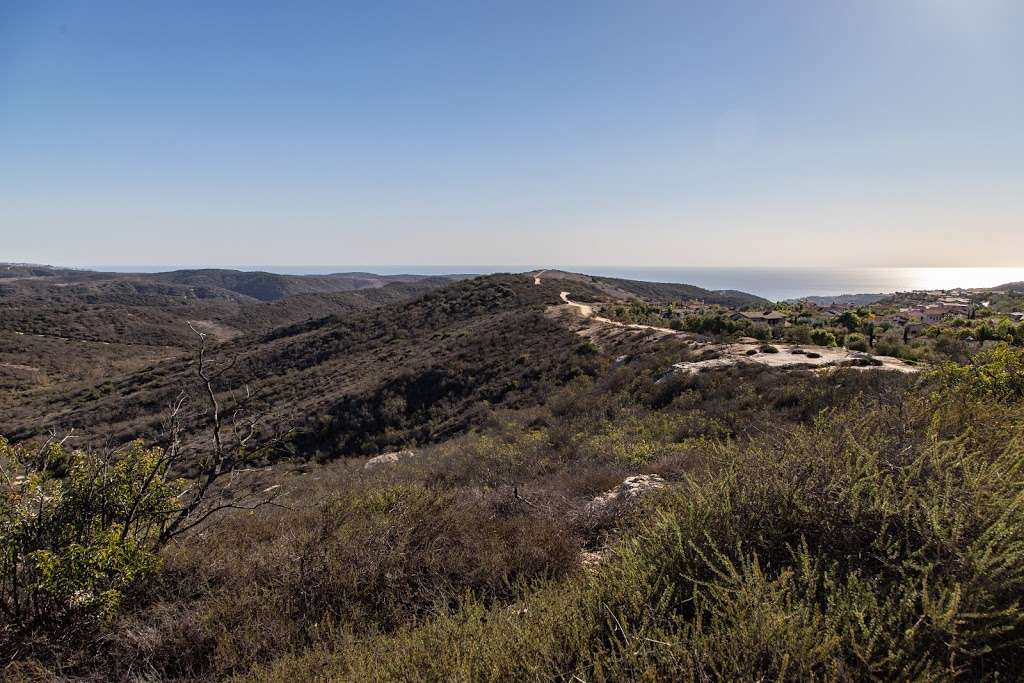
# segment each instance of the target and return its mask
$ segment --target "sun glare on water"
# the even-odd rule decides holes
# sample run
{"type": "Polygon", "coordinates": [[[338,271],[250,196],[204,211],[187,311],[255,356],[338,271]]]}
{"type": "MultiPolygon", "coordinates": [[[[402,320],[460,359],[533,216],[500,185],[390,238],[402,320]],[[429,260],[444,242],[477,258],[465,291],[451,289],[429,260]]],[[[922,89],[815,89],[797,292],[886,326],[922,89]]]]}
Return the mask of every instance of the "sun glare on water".
{"type": "Polygon", "coordinates": [[[913,268],[907,269],[907,280],[913,284],[913,289],[927,290],[936,289],[995,287],[1002,284],[1024,281],[1024,268],[964,267],[950,267],[948,268],[913,268]]]}

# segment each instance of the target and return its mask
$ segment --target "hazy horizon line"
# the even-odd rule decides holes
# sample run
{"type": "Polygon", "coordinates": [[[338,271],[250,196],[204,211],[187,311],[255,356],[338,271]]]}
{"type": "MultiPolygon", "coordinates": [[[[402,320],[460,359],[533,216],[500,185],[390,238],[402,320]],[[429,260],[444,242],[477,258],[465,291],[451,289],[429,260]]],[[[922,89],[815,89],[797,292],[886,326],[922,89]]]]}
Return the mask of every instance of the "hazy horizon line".
{"type": "Polygon", "coordinates": [[[748,265],[714,265],[670,264],[642,265],[623,263],[598,263],[557,265],[530,263],[455,263],[417,264],[396,262],[392,263],[253,263],[116,263],[86,264],[50,263],[28,260],[1,260],[2,265],[20,265],[84,270],[123,269],[129,268],[178,270],[183,269],[220,269],[243,270],[298,269],[328,269],[339,268],[364,270],[374,268],[401,268],[424,269],[456,268],[487,269],[520,269],[527,271],[542,269],[553,270],[563,270],[593,268],[625,268],[639,270],[669,270],[678,269],[701,270],[933,270],[1017,270],[1024,266],[988,265],[748,265]]]}

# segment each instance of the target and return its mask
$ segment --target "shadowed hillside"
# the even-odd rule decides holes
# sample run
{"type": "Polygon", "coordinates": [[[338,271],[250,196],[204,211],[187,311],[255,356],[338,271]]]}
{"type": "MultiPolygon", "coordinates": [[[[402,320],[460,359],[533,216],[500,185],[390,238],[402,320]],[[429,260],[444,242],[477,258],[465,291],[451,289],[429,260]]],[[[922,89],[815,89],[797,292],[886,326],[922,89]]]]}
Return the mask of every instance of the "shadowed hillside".
{"type": "MultiPolygon", "coordinates": [[[[50,391],[83,381],[98,384],[120,374],[171,358],[193,347],[197,339],[188,324],[218,340],[226,340],[330,315],[346,316],[378,306],[407,301],[452,281],[445,277],[399,277],[393,282],[370,276],[340,277],[328,283],[340,290],[333,293],[300,293],[266,302],[220,285],[238,284],[208,277],[206,284],[162,281],[159,276],[102,273],[22,266],[0,266],[0,386],[30,393],[50,391]]],[[[283,275],[283,291],[290,291],[289,282],[305,280],[283,275]]],[[[3,395],[0,404],[22,400],[16,395],[3,395]]]]}
{"type": "MultiPolygon", "coordinates": [[[[236,367],[222,377],[217,389],[226,393],[250,383],[270,410],[267,431],[292,431],[288,441],[302,454],[331,457],[431,441],[467,429],[488,405],[522,406],[541,399],[547,390],[587,370],[591,357],[578,351],[582,341],[561,324],[544,316],[545,307],[559,302],[560,284],[551,281],[536,287],[529,277],[505,275],[466,280],[428,293],[411,302],[385,305],[279,328],[271,332],[235,338],[213,349],[219,357],[234,359],[236,367]]],[[[56,429],[78,428],[88,434],[105,434],[120,440],[139,436],[156,437],[168,406],[181,389],[194,384],[192,359],[183,357],[67,394],[40,393],[0,412],[7,433],[20,439],[56,429]]],[[[387,288],[367,291],[383,294],[387,288]]]]}

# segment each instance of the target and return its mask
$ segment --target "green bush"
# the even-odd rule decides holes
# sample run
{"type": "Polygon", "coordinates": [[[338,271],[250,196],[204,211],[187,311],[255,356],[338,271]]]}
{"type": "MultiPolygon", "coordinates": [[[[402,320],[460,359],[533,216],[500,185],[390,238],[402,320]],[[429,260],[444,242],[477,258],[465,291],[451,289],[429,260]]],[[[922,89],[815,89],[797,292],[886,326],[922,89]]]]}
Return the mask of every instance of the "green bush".
{"type": "Polygon", "coordinates": [[[804,344],[814,343],[812,337],[812,329],[806,324],[798,324],[785,330],[785,336],[790,340],[797,343],[804,344]]]}
{"type": "Polygon", "coordinates": [[[820,346],[836,346],[836,338],[833,333],[823,329],[813,329],[810,333],[811,342],[820,346]]]}
{"type": "Polygon", "coordinates": [[[860,328],[861,324],[861,318],[856,311],[848,311],[843,312],[838,318],[838,322],[846,328],[850,332],[860,328]]]}
{"type": "Polygon", "coordinates": [[[766,323],[762,323],[753,323],[750,327],[748,331],[749,336],[753,337],[759,340],[764,341],[771,340],[773,335],[770,327],[766,323]]]}
{"type": "Polygon", "coordinates": [[[910,348],[906,345],[887,339],[882,339],[876,342],[875,348],[875,352],[880,355],[895,357],[903,357],[909,354],[910,348]]]}
{"type": "Polygon", "coordinates": [[[858,333],[854,333],[847,335],[845,345],[849,350],[867,352],[869,349],[868,341],[864,335],[858,333]]]}
{"type": "Polygon", "coordinates": [[[1024,349],[1011,348],[1005,345],[1000,345],[991,349],[980,352],[967,365],[948,362],[936,370],[933,374],[955,393],[962,393],[981,398],[990,398],[1006,402],[1015,402],[1024,398],[1024,349]]]}
{"type": "Polygon", "coordinates": [[[709,314],[693,315],[686,316],[683,320],[683,326],[685,330],[703,334],[727,334],[735,332],[740,329],[740,325],[727,316],[720,313],[707,313],[709,314]]]}
{"type": "Polygon", "coordinates": [[[13,446],[0,437],[0,467],[5,479],[0,491],[0,608],[10,622],[23,629],[49,626],[72,627],[84,622],[110,620],[125,594],[139,580],[160,566],[156,552],[164,525],[178,509],[176,496],[182,490],[179,482],[167,480],[157,467],[162,453],[135,442],[114,461],[81,451],[69,452],[54,442],[39,450],[13,446]]]}

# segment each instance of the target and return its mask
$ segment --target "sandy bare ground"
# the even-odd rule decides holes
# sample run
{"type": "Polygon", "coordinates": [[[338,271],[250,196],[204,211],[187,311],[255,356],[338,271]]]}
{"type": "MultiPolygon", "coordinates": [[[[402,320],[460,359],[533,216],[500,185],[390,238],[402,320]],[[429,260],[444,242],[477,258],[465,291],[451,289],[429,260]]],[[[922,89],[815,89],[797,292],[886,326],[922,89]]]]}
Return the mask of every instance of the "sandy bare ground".
{"type": "Polygon", "coordinates": [[[241,331],[219,322],[211,320],[191,320],[190,323],[198,330],[212,336],[219,341],[227,341],[242,335],[241,331]]]}
{"type": "Polygon", "coordinates": [[[698,361],[677,363],[673,367],[676,372],[694,373],[742,364],[781,368],[801,368],[822,369],[830,367],[840,367],[870,358],[879,361],[881,365],[852,366],[856,369],[878,369],[912,373],[920,371],[920,366],[912,366],[897,358],[884,356],[869,356],[868,354],[837,347],[826,347],[811,345],[783,344],[772,344],[778,350],[777,354],[760,351],[761,343],[737,343],[721,345],[709,345],[708,349],[713,350],[719,354],[716,358],[698,361]],[[807,357],[809,353],[817,354],[819,357],[807,357]],[[805,353],[794,353],[795,349],[805,353]]]}

